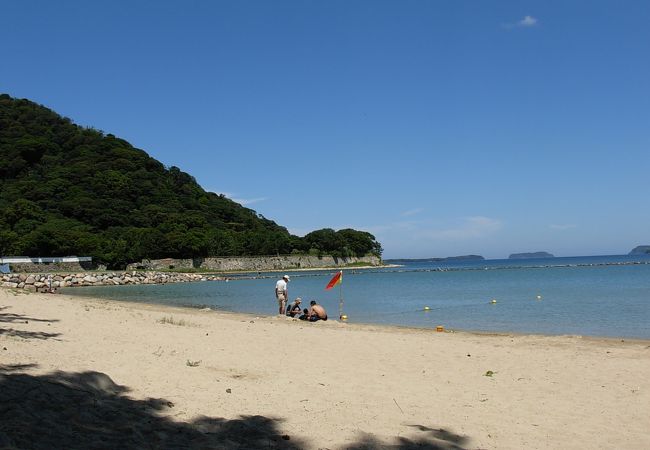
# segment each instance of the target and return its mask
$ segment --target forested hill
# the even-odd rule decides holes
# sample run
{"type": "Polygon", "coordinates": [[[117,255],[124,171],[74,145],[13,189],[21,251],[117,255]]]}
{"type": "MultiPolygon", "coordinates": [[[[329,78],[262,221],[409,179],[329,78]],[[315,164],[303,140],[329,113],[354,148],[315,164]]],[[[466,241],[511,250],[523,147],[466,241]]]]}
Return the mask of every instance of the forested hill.
{"type": "Polygon", "coordinates": [[[222,196],[203,190],[193,177],[176,167],[167,168],[144,151],[113,135],[82,127],[44,107],[24,99],[16,99],[4,94],[0,96],[0,255],[51,256],[79,255],[92,256],[98,261],[117,268],[144,258],[264,255],[316,252],[342,256],[381,253],[381,246],[371,234],[362,231],[321,229],[302,237],[290,235],[287,229],[222,196]]]}

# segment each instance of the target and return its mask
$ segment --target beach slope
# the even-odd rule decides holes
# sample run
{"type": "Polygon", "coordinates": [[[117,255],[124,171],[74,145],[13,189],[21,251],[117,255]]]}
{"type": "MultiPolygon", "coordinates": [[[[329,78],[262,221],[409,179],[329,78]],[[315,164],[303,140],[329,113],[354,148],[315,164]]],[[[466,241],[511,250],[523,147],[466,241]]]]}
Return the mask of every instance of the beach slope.
{"type": "MultiPolygon", "coordinates": [[[[650,342],[561,336],[484,335],[324,322],[311,324],[282,317],[262,317],[107,301],[61,295],[27,294],[0,288],[0,448],[291,448],[321,449],[404,448],[567,448],[650,448],[650,342]]],[[[269,313],[276,305],[269,299],[269,313]]]]}

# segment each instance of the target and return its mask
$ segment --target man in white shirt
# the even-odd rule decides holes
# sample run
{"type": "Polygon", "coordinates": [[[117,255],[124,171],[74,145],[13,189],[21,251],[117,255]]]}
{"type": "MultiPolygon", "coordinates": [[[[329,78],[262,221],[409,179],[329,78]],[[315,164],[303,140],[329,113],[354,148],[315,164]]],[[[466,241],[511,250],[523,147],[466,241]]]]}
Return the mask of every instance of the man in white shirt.
{"type": "Polygon", "coordinates": [[[275,293],[279,308],[279,315],[285,315],[286,302],[288,297],[288,283],[290,279],[288,275],[284,275],[281,279],[277,281],[275,289],[275,293]]]}

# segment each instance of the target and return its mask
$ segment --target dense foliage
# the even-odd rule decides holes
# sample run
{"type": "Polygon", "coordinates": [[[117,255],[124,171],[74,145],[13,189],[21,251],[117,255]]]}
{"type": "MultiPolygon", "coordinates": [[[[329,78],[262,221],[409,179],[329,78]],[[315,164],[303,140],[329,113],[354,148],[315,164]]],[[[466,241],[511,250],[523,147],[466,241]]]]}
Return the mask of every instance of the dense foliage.
{"type": "Polygon", "coordinates": [[[303,238],[291,235],[285,228],[221,195],[204,191],[190,175],[175,167],[167,168],[143,151],[110,134],[78,126],[48,109],[27,100],[14,99],[7,95],[0,95],[0,255],[51,256],[78,255],[90,256],[112,267],[121,267],[130,262],[163,257],[187,258],[214,256],[268,255],[297,253],[330,254],[337,256],[361,256],[371,253],[381,255],[381,246],[370,233],[348,229],[337,231],[325,229],[312,232],[303,238]]]}

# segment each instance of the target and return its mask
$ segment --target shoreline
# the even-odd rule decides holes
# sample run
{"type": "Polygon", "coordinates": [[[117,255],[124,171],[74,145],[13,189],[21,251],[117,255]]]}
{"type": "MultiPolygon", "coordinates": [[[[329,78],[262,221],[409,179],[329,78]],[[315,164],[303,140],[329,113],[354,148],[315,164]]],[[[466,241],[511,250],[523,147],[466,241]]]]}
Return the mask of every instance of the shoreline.
{"type": "MultiPolygon", "coordinates": [[[[346,327],[387,332],[396,331],[401,331],[417,333],[441,333],[460,334],[470,336],[499,337],[503,338],[512,337],[526,338],[524,337],[576,339],[586,341],[594,341],[604,343],[628,343],[634,345],[645,345],[650,346],[650,338],[632,338],[621,336],[605,336],[570,334],[549,334],[506,331],[500,332],[475,330],[458,328],[444,328],[443,332],[438,332],[435,327],[421,327],[409,325],[401,325],[366,322],[344,321],[331,317],[327,322],[341,325],[346,327]]],[[[275,314],[259,314],[251,312],[243,312],[205,307],[182,305],[174,305],[158,303],[136,302],[125,300],[104,299],[90,295],[76,295],[72,296],[91,301],[96,301],[125,304],[129,307],[134,308],[150,306],[155,309],[174,311],[181,313],[196,311],[203,313],[213,313],[217,315],[237,316],[241,319],[275,319],[296,322],[297,319],[275,314]]]]}
{"type": "MultiPolygon", "coordinates": [[[[563,337],[576,339],[610,341],[614,342],[618,341],[644,343],[650,344],[650,338],[645,338],[621,336],[614,336],[579,334],[564,333],[560,334],[549,334],[529,332],[505,331],[493,331],[459,328],[444,327],[443,333],[461,333],[479,336],[498,336],[505,337],[512,336],[563,337]]],[[[104,301],[122,303],[136,307],[140,305],[149,305],[167,308],[177,308],[188,311],[205,311],[206,309],[217,314],[240,314],[247,317],[268,318],[279,316],[272,313],[268,314],[242,311],[233,311],[225,309],[215,309],[205,305],[169,304],[108,299],[94,296],[90,294],[71,294],[63,291],[51,295],[67,295],[76,298],[82,298],[87,300],[104,301]]],[[[369,322],[343,321],[333,316],[327,322],[336,322],[348,326],[370,327],[394,329],[417,330],[437,333],[436,326],[427,327],[421,326],[392,324],[369,322]]],[[[77,286],[66,288],[78,290],[88,286],[77,286]]]]}
{"type": "MultiPolygon", "coordinates": [[[[487,337],[508,338],[513,337],[524,338],[528,337],[535,338],[558,338],[572,340],[592,341],[602,343],[618,344],[627,343],[631,345],[644,345],[650,347],[650,339],[606,336],[567,334],[550,334],[515,332],[508,331],[500,332],[473,330],[454,328],[445,328],[443,332],[437,332],[435,327],[428,328],[409,325],[400,325],[364,322],[344,321],[331,317],[328,321],[318,322],[327,326],[331,324],[352,329],[379,331],[390,333],[392,331],[401,331],[409,333],[440,334],[454,334],[478,337],[487,337]]],[[[196,313],[222,315],[243,320],[277,320],[309,325],[309,323],[293,318],[276,314],[259,314],[251,312],[242,312],[195,306],[155,303],[108,299],[86,295],[57,293],[47,295],[61,295],[76,299],[80,299],[91,302],[105,302],[117,305],[124,305],[129,308],[163,312],[176,312],[180,314],[196,313]]]]}
{"type": "Polygon", "coordinates": [[[650,432],[645,425],[650,411],[650,342],[565,336],[453,333],[439,333],[420,328],[329,322],[306,323],[282,316],[265,316],[173,306],[98,299],[93,297],[12,292],[0,289],[0,402],[14,406],[0,414],[0,442],[20,448],[29,447],[87,448],[97,444],[136,447],[343,449],[376,448],[502,448],[650,448],[650,432]],[[29,433],[36,425],[46,433],[29,433]]]}

